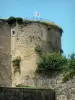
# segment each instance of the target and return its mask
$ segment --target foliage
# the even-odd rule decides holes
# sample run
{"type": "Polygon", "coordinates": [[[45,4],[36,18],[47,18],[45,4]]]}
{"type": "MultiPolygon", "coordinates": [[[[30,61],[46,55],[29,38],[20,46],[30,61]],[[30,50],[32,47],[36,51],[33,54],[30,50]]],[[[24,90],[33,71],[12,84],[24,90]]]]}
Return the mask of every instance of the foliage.
{"type": "Polygon", "coordinates": [[[35,48],[36,53],[40,55],[42,54],[42,49],[41,51],[40,45],[37,45],[35,48]]]}
{"type": "Polygon", "coordinates": [[[37,73],[41,72],[40,73],[44,72],[42,73],[47,72],[45,73],[49,72],[50,73],[51,72],[62,71],[63,65],[66,65],[67,64],[67,60],[66,57],[63,56],[58,53],[43,53],[41,57],[40,58],[39,62],[37,64],[38,66],[36,72],[39,72],[37,73]]]}
{"type": "Polygon", "coordinates": [[[75,70],[69,70],[69,72],[68,72],[63,75],[63,80],[62,78],[63,82],[67,82],[70,78],[71,80],[75,74],[75,70]]]}
{"type": "Polygon", "coordinates": [[[70,56],[70,59],[68,59],[67,68],[66,74],[64,74],[63,82],[64,81],[65,82],[72,78],[73,78],[73,77],[75,74],[75,54],[73,52],[70,56]]]}
{"type": "MultiPolygon", "coordinates": [[[[62,78],[63,82],[69,81],[68,80],[72,78],[73,78],[73,77],[75,74],[75,54],[74,53],[70,55],[70,59],[67,58],[59,53],[42,53],[39,58],[39,63],[38,61],[37,66],[36,73],[38,73],[42,75],[46,75],[51,76],[54,72],[58,72],[56,73],[60,72],[65,73],[63,76],[63,80],[62,78]]],[[[37,51],[39,51],[38,49],[37,51]]]]}
{"type": "Polygon", "coordinates": [[[21,17],[17,17],[16,20],[18,24],[22,24],[23,23],[23,19],[21,17]]]}
{"type": "Polygon", "coordinates": [[[18,24],[22,24],[23,23],[23,19],[20,17],[14,18],[16,17],[10,16],[12,17],[9,17],[7,21],[9,25],[10,24],[11,25],[16,24],[17,21],[18,24]]]}
{"type": "Polygon", "coordinates": [[[18,57],[17,58],[13,60],[14,73],[17,72],[21,73],[20,72],[20,65],[21,59],[22,58],[18,57]]]}
{"type": "Polygon", "coordinates": [[[28,20],[24,20],[24,24],[26,24],[26,25],[31,23],[35,21],[28,20]]]}
{"type": "Polygon", "coordinates": [[[7,21],[8,23],[8,24],[12,25],[16,23],[16,18],[12,16],[10,17],[9,17],[7,21]]]}
{"type": "Polygon", "coordinates": [[[19,17],[16,18],[12,16],[10,16],[7,21],[10,25],[14,24],[17,20],[18,24],[22,24],[24,21],[24,24],[28,24],[34,22],[41,23],[48,26],[49,28],[54,27],[59,29],[62,36],[63,29],[54,23],[55,22],[44,21],[36,20],[38,21],[30,20],[23,20],[23,18],[19,17]]]}

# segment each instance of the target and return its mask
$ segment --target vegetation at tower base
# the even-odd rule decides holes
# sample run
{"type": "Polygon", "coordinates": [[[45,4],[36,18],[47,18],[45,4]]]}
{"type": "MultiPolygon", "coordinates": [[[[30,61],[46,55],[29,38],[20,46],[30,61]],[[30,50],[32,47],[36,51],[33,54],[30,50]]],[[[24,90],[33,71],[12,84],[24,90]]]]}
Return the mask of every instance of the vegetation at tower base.
{"type": "Polygon", "coordinates": [[[16,57],[12,62],[13,62],[14,71],[14,75],[17,71],[18,72],[20,73],[20,66],[21,58],[20,57],[16,57]]]}
{"type": "Polygon", "coordinates": [[[40,45],[37,45],[35,48],[35,52],[40,55],[42,55],[42,51],[40,47],[40,45]]]}
{"type": "Polygon", "coordinates": [[[39,62],[37,64],[38,68],[37,66],[36,72],[40,73],[41,74],[50,75],[55,72],[61,72],[63,68],[63,66],[67,64],[67,60],[66,57],[62,56],[58,53],[43,53],[39,58],[39,62]]]}
{"type": "Polygon", "coordinates": [[[41,51],[42,50],[38,49],[40,47],[37,47],[37,49],[34,49],[37,51],[35,52],[39,54],[39,62],[38,61],[37,66],[36,73],[42,75],[42,76],[46,76],[46,74],[48,78],[49,77],[53,75],[55,73],[62,73],[63,75],[63,80],[62,78],[63,82],[69,81],[68,80],[72,78],[73,78],[73,77],[75,74],[75,54],[73,53],[71,54],[69,59],[59,53],[46,53],[41,51]],[[39,53],[40,51],[42,52],[40,53],[39,53]]]}
{"type": "Polygon", "coordinates": [[[67,67],[66,65],[64,76],[63,81],[65,82],[72,78],[73,78],[73,77],[75,74],[75,54],[73,52],[70,56],[69,60],[68,58],[67,67]],[[66,72],[67,72],[67,73],[66,74],[66,72]]]}

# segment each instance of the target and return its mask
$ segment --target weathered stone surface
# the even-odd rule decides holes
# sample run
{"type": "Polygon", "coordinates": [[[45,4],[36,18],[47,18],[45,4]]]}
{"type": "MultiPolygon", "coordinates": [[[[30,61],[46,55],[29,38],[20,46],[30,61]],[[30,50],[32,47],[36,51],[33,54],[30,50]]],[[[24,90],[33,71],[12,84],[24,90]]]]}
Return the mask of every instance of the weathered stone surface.
{"type": "MultiPolygon", "coordinates": [[[[19,79],[25,80],[24,76],[28,76],[26,75],[34,76],[32,75],[34,74],[30,75],[31,74],[31,72],[35,72],[35,71],[37,67],[37,63],[36,65],[38,57],[36,54],[35,49],[35,47],[38,45],[40,45],[40,47],[43,51],[48,52],[48,51],[50,52],[59,51],[59,50],[61,47],[61,38],[60,31],[57,29],[53,27],[49,30],[48,31],[48,27],[40,23],[33,22],[32,24],[28,24],[27,26],[21,25],[17,25],[17,26],[12,28],[11,31],[11,37],[12,35],[11,41],[11,45],[12,49],[11,47],[12,53],[12,59],[17,56],[20,56],[21,58],[21,66],[20,64],[21,70],[21,75],[16,74],[14,78],[14,74],[12,77],[13,77],[12,83],[14,87],[16,83],[17,84],[20,84],[21,82],[21,80],[19,79]],[[13,35],[13,30],[15,33],[14,37],[13,35]],[[55,48],[57,49],[52,49],[55,48]],[[18,77],[20,78],[17,78],[18,77]]],[[[46,86],[49,84],[45,81],[42,82],[44,82],[44,86],[46,86]]],[[[55,80],[53,80],[53,83],[57,81],[55,80]]],[[[31,84],[30,82],[29,84],[31,84]]],[[[13,69],[13,66],[12,67],[13,69]]],[[[13,71],[12,72],[13,74],[13,71]]]]}
{"type": "MultiPolygon", "coordinates": [[[[42,50],[47,51],[51,51],[52,53],[52,44],[57,47],[57,51],[59,47],[60,49],[61,47],[61,40],[60,31],[56,29],[52,28],[49,31],[47,27],[47,26],[40,24],[36,23],[28,24],[27,26],[21,25],[22,26],[17,25],[16,27],[10,28],[10,27],[6,22],[2,21],[0,21],[0,86],[15,86],[19,84],[28,85],[30,86],[34,86],[46,88],[50,88],[55,89],[57,97],[57,100],[75,100],[75,77],[67,82],[65,83],[62,82],[63,75],[61,74],[59,74],[49,78],[47,77],[43,77],[39,76],[35,77],[34,72],[37,67],[36,63],[38,59],[38,55],[37,57],[35,50],[35,47],[38,43],[41,46],[42,50]],[[19,56],[21,57],[21,61],[20,65],[21,69],[21,74],[17,73],[14,76],[13,71],[13,67],[11,63],[15,56],[16,57],[19,56]],[[15,34],[13,36],[13,32],[14,30],[15,34]],[[11,58],[11,54],[12,56],[12,61],[11,58]]],[[[5,94],[1,94],[2,96],[5,94]]],[[[15,99],[17,99],[16,96],[15,99]]],[[[12,99],[13,100],[13,96],[12,99]]]]}
{"type": "Polygon", "coordinates": [[[12,85],[11,74],[11,30],[9,25],[4,21],[0,21],[0,86],[11,86],[12,85]]]}
{"type": "Polygon", "coordinates": [[[66,96],[67,95],[59,95],[57,98],[57,100],[68,100],[66,96]]]}

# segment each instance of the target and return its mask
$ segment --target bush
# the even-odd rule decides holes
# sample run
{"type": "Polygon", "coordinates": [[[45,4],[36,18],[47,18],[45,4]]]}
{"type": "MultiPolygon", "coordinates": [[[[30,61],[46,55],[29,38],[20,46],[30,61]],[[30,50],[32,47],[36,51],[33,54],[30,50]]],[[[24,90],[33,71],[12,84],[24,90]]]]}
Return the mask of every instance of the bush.
{"type": "Polygon", "coordinates": [[[23,23],[23,19],[21,17],[17,17],[16,20],[18,24],[22,24],[23,23]]]}
{"type": "Polygon", "coordinates": [[[74,69],[75,71],[75,59],[70,59],[69,62],[69,67],[70,69],[74,69]]]}
{"type": "Polygon", "coordinates": [[[63,75],[63,80],[62,78],[63,82],[67,82],[70,78],[71,80],[75,74],[75,70],[69,70],[69,72],[67,72],[67,73],[63,75]]]}
{"type": "Polygon", "coordinates": [[[17,21],[18,24],[22,24],[23,23],[23,19],[20,17],[14,18],[16,17],[10,16],[12,17],[9,17],[7,21],[9,25],[10,24],[11,25],[16,24],[17,21]]]}
{"type": "MultiPolygon", "coordinates": [[[[64,72],[65,74],[63,76],[63,80],[62,78],[63,82],[69,81],[68,80],[72,78],[73,78],[73,77],[75,74],[75,58],[74,54],[71,54],[70,59],[68,59],[64,56],[60,55],[62,54],[56,53],[42,53],[40,57],[39,58],[39,62],[36,64],[38,65],[36,71],[38,73],[42,75],[44,75],[51,76],[54,72],[58,72],[56,73],[60,72],[64,72]]],[[[38,49],[35,50],[40,51],[38,49]]]]}
{"type": "Polygon", "coordinates": [[[73,52],[70,56],[70,59],[68,59],[67,68],[66,67],[67,71],[66,69],[66,74],[64,74],[63,81],[64,82],[68,81],[69,79],[73,78],[73,77],[75,74],[75,54],[73,52]]]}
{"type": "Polygon", "coordinates": [[[42,54],[42,49],[41,51],[40,45],[37,45],[35,48],[35,52],[40,55],[42,54]]]}
{"type": "Polygon", "coordinates": [[[69,70],[75,70],[75,54],[73,52],[70,56],[70,59],[68,59],[68,66],[69,70]]]}
{"type": "Polygon", "coordinates": [[[12,16],[10,17],[9,17],[7,21],[8,23],[8,24],[12,25],[16,23],[16,18],[12,16]]]}
{"type": "Polygon", "coordinates": [[[49,53],[45,54],[46,53],[42,54],[42,56],[40,58],[39,63],[37,63],[38,66],[36,72],[40,73],[39,72],[41,73],[44,72],[48,73],[47,72],[51,73],[50,72],[62,71],[63,67],[63,66],[67,64],[67,60],[66,57],[63,56],[58,53],[59,54],[55,53],[49,53]]]}

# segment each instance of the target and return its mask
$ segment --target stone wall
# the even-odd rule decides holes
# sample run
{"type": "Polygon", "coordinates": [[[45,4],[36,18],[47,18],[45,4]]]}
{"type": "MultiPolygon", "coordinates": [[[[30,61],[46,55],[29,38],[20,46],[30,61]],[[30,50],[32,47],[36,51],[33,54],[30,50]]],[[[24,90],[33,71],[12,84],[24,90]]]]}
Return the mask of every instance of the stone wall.
{"type": "Polygon", "coordinates": [[[11,30],[10,26],[5,22],[7,21],[0,20],[0,86],[11,86],[12,82],[11,81],[11,30]]]}
{"type": "Polygon", "coordinates": [[[31,75],[32,77],[34,76],[33,72],[35,71],[37,66],[36,64],[38,56],[36,55],[35,48],[37,45],[41,45],[40,46],[42,50],[48,52],[46,51],[51,51],[52,53],[53,49],[52,46],[54,47],[54,46],[56,42],[55,40],[58,40],[59,41],[60,39],[60,43],[58,42],[57,49],[58,51],[58,48],[61,48],[61,40],[60,31],[54,28],[48,29],[48,27],[47,26],[37,22],[38,23],[34,22],[33,22],[29,24],[25,25],[21,24],[23,25],[12,26],[12,29],[5,20],[0,20],[0,84],[3,85],[10,86],[11,83],[12,85],[11,79],[13,80],[13,84],[15,85],[21,83],[19,82],[23,83],[24,80],[27,75],[31,75]],[[14,76],[13,71],[13,64],[11,63],[14,58],[15,60],[15,56],[16,57],[19,56],[21,57],[21,61],[20,65],[21,69],[21,74],[17,73],[14,76]],[[58,39],[57,39],[57,35],[60,38],[58,39]],[[12,58],[11,60],[11,56],[12,54],[12,58]],[[51,45],[52,43],[53,45],[51,45]]]}
{"type": "Polygon", "coordinates": [[[49,89],[50,88],[54,90],[55,90],[56,94],[56,100],[75,100],[75,77],[74,75],[73,79],[69,80],[70,81],[64,82],[62,81],[63,77],[63,75],[61,74],[55,73],[54,75],[48,78],[49,77],[46,77],[42,76],[44,77],[40,76],[36,76],[33,78],[30,76],[27,77],[22,85],[27,86],[32,86],[40,88],[48,88],[49,89]]]}
{"type": "Polygon", "coordinates": [[[0,87],[0,100],[56,100],[55,97],[55,92],[53,90],[47,89],[33,89],[19,88],[6,88],[0,87]]]}
{"type": "MultiPolygon", "coordinates": [[[[40,45],[40,47],[43,51],[47,52],[47,51],[51,52],[49,51],[53,52],[57,50],[58,52],[61,47],[61,38],[60,31],[57,29],[53,27],[52,26],[49,30],[47,26],[37,22],[38,23],[34,22],[26,25],[16,25],[16,27],[13,27],[11,30],[11,34],[12,38],[11,38],[12,54],[12,59],[14,59],[18,56],[22,57],[21,58],[21,66],[20,64],[21,70],[21,74],[17,73],[14,76],[14,73],[12,77],[13,82],[13,86],[17,84],[23,83],[24,80],[27,75],[35,76],[34,75],[33,73],[36,69],[37,65],[36,65],[38,57],[37,56],[35,51],[35,47],[38,45],[40,45]],[[15,34],[12,33],[14,32],[15,34]],[[55,48],[56,45],[56,50],[55,48]]],[[[13,70],[13,67],[12,65],[12,69],[13,70]]],[[[12,71],[12,73],[14,72],[12,71]]]]}
{"type": "Polygon", "coordinates": [[[42,24],[33,22],[33,23],[25,25],[18,25],[15,27],[10,28],[10,26],[4,21],[0,20],[0,85],[3,86],[15,86],[19,84],[25,85],[26,86],[30,86],[46,88],[50,88],[55,89],[57,97],[57,100],[75,100],[75,77],[71,80],[65,83],[62,82],[62,77],[64,77],[60,74],[56,74],[53,76],[49,78],[47,77],[36,76],[35,73],[34,73],[37,67],[37,63],[38,57],[35,51],[35,47],[38,45],[40,45],[41,49],[46,52],[49,51],[53,52],[55,51],[59,51],[60,48],[61,50],[61,35],[59,30],[55,28],[51,27],[49,30],[48,27],[42,24]],[[21,73],[18,72],[14,74],[13,71],[13,63],[11,63],[13,59],[14,59],[18,56],[21,57],[21,61],[20,65],[21,73]],[[11,56],[12,54],[12,58],[11,60],[11,56]]]}

